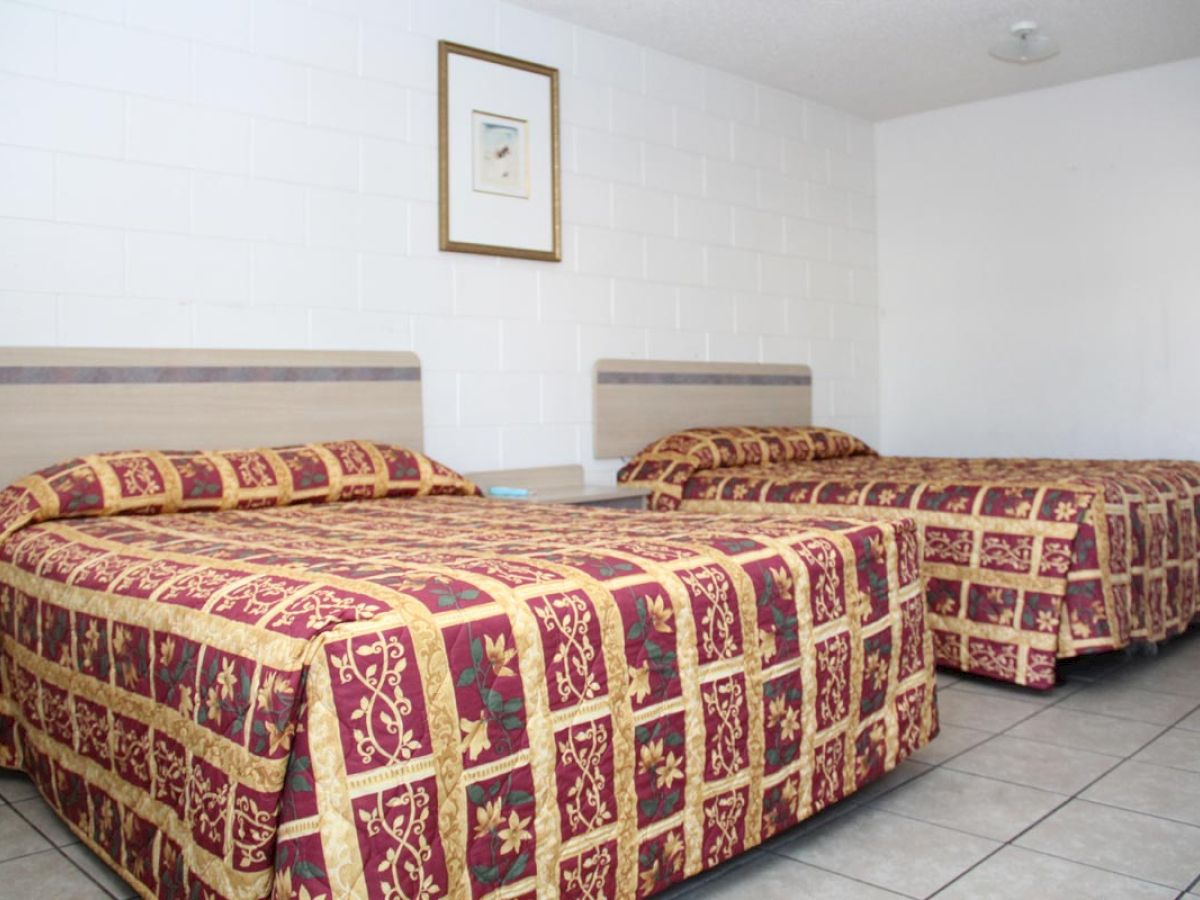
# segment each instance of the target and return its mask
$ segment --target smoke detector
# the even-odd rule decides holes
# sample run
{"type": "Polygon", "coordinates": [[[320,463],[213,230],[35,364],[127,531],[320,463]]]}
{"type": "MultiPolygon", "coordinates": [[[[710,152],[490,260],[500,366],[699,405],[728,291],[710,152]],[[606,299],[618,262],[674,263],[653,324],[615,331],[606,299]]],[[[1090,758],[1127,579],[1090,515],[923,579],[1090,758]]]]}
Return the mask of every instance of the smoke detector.
{"type": "Polygon", "coordinates": [[[1039,32],[1037,22],[1030,20],[1024,20],[1014,23],[1010,28],[1010,35],[992,45],[989,51],[992,56],[1003,61],[1021,64],[1035,63],[1055,56],[1059,51],[1059,47],[1054,40],[1039,32]]]}

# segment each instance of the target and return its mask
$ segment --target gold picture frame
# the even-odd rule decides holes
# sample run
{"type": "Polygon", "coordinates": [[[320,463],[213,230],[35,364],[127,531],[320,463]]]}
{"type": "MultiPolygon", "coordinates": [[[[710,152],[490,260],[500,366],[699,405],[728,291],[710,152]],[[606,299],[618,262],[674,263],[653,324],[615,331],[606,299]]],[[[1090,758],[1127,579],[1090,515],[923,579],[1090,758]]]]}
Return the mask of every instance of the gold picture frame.
{"type": "MultiPolygon", "coordinates": [[[[558,69],[473,47],[439,40],[438,78],[439,188],[439,248],[443,250],[558,262],[562,259],[560,134],[558,69]],[[548,113],[540,123],[547,126],[548,135],[536,135],[536,124],[512,109],[498,109],[495,97],[465,104],[456,96],[456,105],[471,112],[469,166],[462,163],[467,150],[457,147],[451,156],[451,57],[458,56],[547,78],[548,113]],[[476,186],[480,169],[479,154],[486,152],[475,135],[475,120],[480,116],[522,123],[519,137],[514,127],[512,136],[524,142],[516,149],[502,145],[505,135],[493,136],[488,148],[502,144],[494,153],[503,154],[519,148],[519,159],[515,165],[505,165],[489,159],[492,178],[508,177],[517,172],[526,180],[523,190],[480,189],[476,186]],[[515,232],[532,218],[542,238],[540,247],[536,238],[524,246],[492,240],[466,239],[464,232],[515,232]],[[452,211],[458,220],[472,218],[472,202],[483,205],[475,223],[452,222],[452,211]],[[513,214],[505,224],[506,209],[513,214]],[[532,207],[516,206],[523,203],[535,203],[532,207]]],[[[455,125],[456,140],[464,141],[461,122],[455,125]]]]}

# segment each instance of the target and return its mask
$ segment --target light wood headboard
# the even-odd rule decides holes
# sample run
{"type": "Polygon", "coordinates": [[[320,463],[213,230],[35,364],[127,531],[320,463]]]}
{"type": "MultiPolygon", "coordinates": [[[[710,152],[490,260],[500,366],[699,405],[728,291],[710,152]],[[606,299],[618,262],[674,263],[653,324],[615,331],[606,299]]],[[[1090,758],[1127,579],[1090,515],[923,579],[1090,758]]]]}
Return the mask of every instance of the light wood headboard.
{"type": "Polygon", "coordinates": [[[373,439],[421,449],[423,432],[419,359],[411,352],[0,348],[0,487],[45,466],[83,454],[120,449],[233,449],[351,438],[373,439]]]}
{"type": "Polygon", "coordinates": [[[594,445],[597,458],[625,457],[634,455],[657,438],[685,428],[730,425],[811,425],[811,368],[802,365],[651,361],[603,359],[596,362],[594,392],[594,445]]]}

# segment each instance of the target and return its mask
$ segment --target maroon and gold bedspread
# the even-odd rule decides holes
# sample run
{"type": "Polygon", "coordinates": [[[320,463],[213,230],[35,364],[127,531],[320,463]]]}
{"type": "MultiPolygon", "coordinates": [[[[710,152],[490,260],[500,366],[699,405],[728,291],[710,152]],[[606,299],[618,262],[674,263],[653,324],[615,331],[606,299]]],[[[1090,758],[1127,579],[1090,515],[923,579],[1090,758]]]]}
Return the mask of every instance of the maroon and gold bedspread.
{"type": "Polygon", "coordinates": [[[936,733],[931,646],[920,587],[916,528],[909,518],[877,523],[773,516],[667,516],[414,495],[473,492],[473,485],[419,455],[371,444],[350,443],[240,454],[128,454],[78,460],[0,493],[0,765],[25,769],[72,828],[145,896],[406,897],[645,896],[742,851],[888,771],[936,733]]]}
{"type": "Polygon", "coordinates": [[[829,429],[735,429],[690,430],[655,443],[622,470],[621,481],[651,484],[653,508],[709,512],[786,511],[790,514],[914,517],[921,529],[928,604],[939,664],[1040,689],[1054,686],[1056,659],[1125,647],[1133,638],[1158,641],[1182,632],[1200,613],[1197,584],[1200,464],[1169,461],[1115,461],[880,457],[856,439],[829,429]]]}

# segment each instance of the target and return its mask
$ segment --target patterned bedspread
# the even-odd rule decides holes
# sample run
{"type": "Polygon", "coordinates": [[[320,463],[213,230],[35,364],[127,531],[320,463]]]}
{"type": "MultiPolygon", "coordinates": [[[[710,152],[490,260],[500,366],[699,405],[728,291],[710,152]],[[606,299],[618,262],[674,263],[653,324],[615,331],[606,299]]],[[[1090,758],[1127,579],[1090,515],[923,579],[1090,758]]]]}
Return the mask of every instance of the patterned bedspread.
{"type": "Polygon", "coordinates": [[[785,511],[795,514],[914,517],[923,535],[923,568],[938,663],[958,669],[1041,689],[1054,686],[1056,659],[1124,647],[1134,638],[1158,641],[1182,632],[1200,613],[1197,584],[1200,464],[1168,461],[1076,461],[1033,459],[959,459],[879,457],[857,440],[828,429],[711,429],[680,433],[651,446],[622,471],[621,480],[649,482],[654,488],[651,506],[706,512],[785,511]],[[819,453],[806,448],[832,448],[819,453]]]}
{"type": "Polygon", "coordinates": [[[417,454],[369,444],[351,443],[239,454],[133,454],[87,457],[0,492],[0,765],[24,768],[74,831],[147,897],[627,897],[650,894],[758,843],[891,769],[936,733],[931,646],[920,587],[916,528],[908,518],[876,523],[774,516],[686,516],[499,503],[467,496],[474,486],[417,454]]]}

